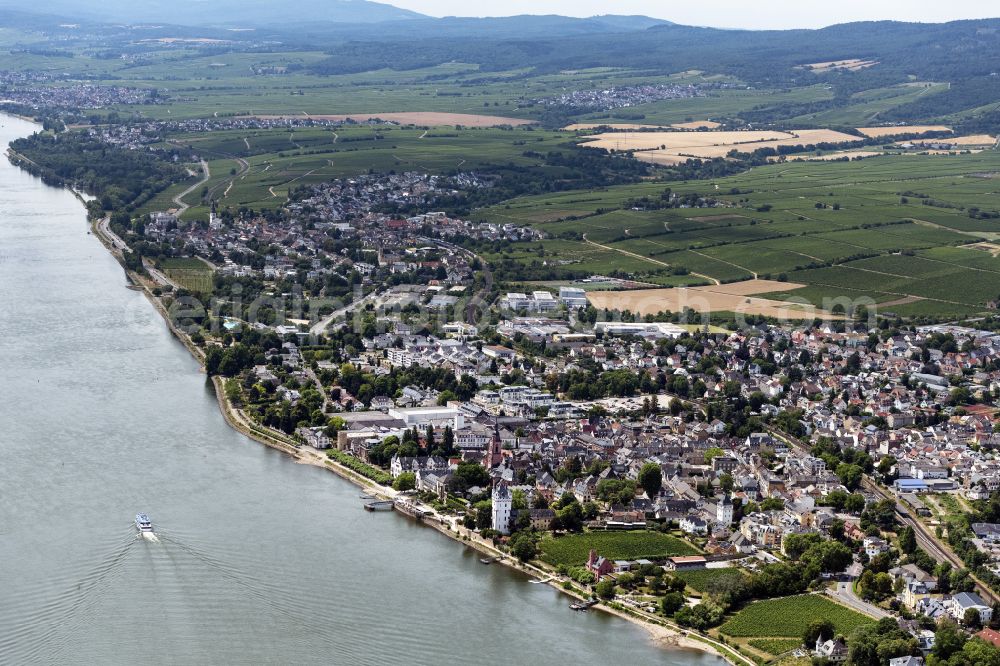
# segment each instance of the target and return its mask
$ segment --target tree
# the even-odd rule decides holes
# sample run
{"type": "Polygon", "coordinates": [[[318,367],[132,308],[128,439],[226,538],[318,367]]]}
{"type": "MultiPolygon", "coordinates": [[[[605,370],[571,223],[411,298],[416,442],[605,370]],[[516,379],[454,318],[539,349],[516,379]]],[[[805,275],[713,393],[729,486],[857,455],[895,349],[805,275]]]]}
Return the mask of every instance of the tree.
{"type": "Polygon", "coordinates": [[[663,614],[668,616],[672,616],[685,605],[685,598],[681,592],[670,592],[663,597],[660,602],[660,609],[663,614]]]}
{"type": "MultiPolygon", "coordinates": [[[[838,541],[826,540],[811,546],[801,557],[802,561],[808,565],[812,564],[818,567],[821,572],[841,572],[852,562],[852,552],[848,547],[838,541]]],[[[888,574],[878,574],[879,576],[888,574]]]]}
{"type": "Polygon", "coordinates": [[[650,462],[643,465],[639,472],[637,480],[639,485],[643,488],[649,498],[652,499],[657,496],[662,486],[662,470],[658,464],[650,462]]]}
{"type": "Polygon", "coordinates": [[[934,647],[931,655],[940,660],[947,661],[952,655],[961,651],[965,644],[966,640],[966,636],[956,623],[946,618],[939,623],[935,636],[934,647]]]}
{"type": "Polygon", "coordinates": [[[873,624],[867,624],[857,628],[849,638],[849,662],[855,666],[883,666],[894,657],[919,654],[917,640],[900,628],[896,618],[886,617],[873,624]]]}
{"type": "Polygon", "coordinates": [[[938,589],[943,594],[948,594],[951,590],[951,579],[952,567],[949,562],[940,562],[935,568],[934,574],[938,579],[938,589]]]}
{"type": "Polygon", "coordinates": [[[692,607],[686,606],[675,613],[674,617],[677,622],[684,626],[689,626],[697,630],[703,630],[716,625],[720,622],[726,609],[710,601],[704,601],[692,607]]]}
{"type": "Polygon", "coordinates": [[[454,475],[455,479],[459,481],[463,491],[468,488],[476,486],[485,487],[490,484],[490,479],[489,474],[481,464],[470,461],[464,461],[458,465],[454,475]]]}
{"type": "Polygon", "coordinates": [[[841,482],[847,489],[852,491],[858,488],[865,471],[858,465],[846,463],[840,463],[836,469],[836,473],[841,482]]]}
{"type": "Polygon", "coordinates": [[[768,497],[759,504],[759,509],[762,511],[778,511],[784,509],[784,501],[779,497],[768,497]]]}
{"type": "Polygon", "coordinates": [[[454,433],[450,425],[445,427],[442,444],[443,451],[446,456],[450,456],[455,452],[454,441],[454,433]]]}
{"type": "Polygon", "coordinates": [[[797,560],[801,558],[804,553],[814,545],[820,544],[824,539],[819,533],[805,533],[799,534],[793,533],[785,536],[782,541],[782,549],[787,556],[793,560],[797,560]]]}
{"type": "Polygon", "coordinates": [[[600,597],[604,599],[610,599],[614,597],[615,589],[615,585],[612,580],[605,578],[597,583],[594,588],[595,593],[600,597]]]}
{"type": "Polygon", "coordinates": [[[844,505],[844,510],[849,513],[855,514],[859,514],[865,509],[866,501],[864,495],[860,493],[852,493],[846,498],[844,505]]]}
{"type": "Polygon", "coordinates": [[[474,507],[476,511],[476,528],[482,530],[490,528],[492,524],[492,504],[491,500],[485,500],[475,504],[474,507]]]}
{"type": "Polygon", "coordinates": [[[803,635],[803,643],[806,647],[811,648],[816,644],[817,640],[827,640],[832,638],[835,634],[835,625],[828,619],[823,618],[813,620],[808,626],[803,635]]]}
{"type": "Polygon", "coordinates": [[[973,629],[977,629],[981,627],[981,618],[978,610],[974,608],[968,608],[963,615],[963,624],[968,628],[973,629]]]}
{"type": "Polygon", "coordinates": [[[908,555],[913,553],[916,549],[917,545],[914,531],[911,525],[906,525],[901,531],[899,535],[899,547],[902,552],[908,555]]]}
{"type": "Polygon", "coordinates": [[[416,477],[414,472],[405,472],[397,476],[393,483],[393,489],[399,491],[407,491],[415,489],[416,485],[416,477]]]}
{"type": "Polygon", "coordinates": [[[862,575],[858,582],[858,587],[862,597],[869,600],[881,600],[887,597],[892,591],[892,581],[890,576],[884,572],[876,573],[870,569],[866,569],[862,575]]]}
{"type": "Polygon", "coordinates": [[[867,507],[861,514],[860,521],[860,526],[864,531],[871,527],[876,527],[882,530],[892,531],[897,524],[895,500],[890,499],[884,499],[876,502],[867,507]]]}
{"type": "Polygon", "coordinates": [[[581,505],[575,501],[556,511],[555,527],[563,530],[575,532],[582,530],[583,524],[583,513],[581,505]]]}
{"type": "Polygon", "coordinates": [[[724,455],[724,451],[719,447],[710,447],[704,452],[704,456],[705,464],[711,465],[714,458],[724,455]]]}
{"type": "Polygon", "coordinates": [[[535,542],[531,535],[523,532],[520,532],[513,537],[511,541],[511,554],[518,558],[520,561],[525,562],[534,558],[537,554],[537,550],[535,542]]]}

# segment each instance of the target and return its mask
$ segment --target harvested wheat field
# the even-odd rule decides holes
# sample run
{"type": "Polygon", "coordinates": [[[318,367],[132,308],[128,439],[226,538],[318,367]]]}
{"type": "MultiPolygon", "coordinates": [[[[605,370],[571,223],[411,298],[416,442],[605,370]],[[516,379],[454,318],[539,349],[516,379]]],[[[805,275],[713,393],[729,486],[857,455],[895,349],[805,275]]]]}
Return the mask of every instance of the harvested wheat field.
{"type": "Polygon", "coordinates": [[[989,146],[997,143],[997,138],[993,136],[983,134],[981,135],[968,135],[955,137],[951,137],[941,140],[927,139],[914,141],[913,143],[920,144],[931,144],[939,142],[961,146],[989,146]]]}
{"type": "Polygon", "coordinates": [[[750,280],[736,283],[698,287],[654,289],[623,291],[593,291],[586,294],[593,307],[631,311],[643,315],[652,315],[663,311],[680,312],[687,308],[700,312],[733,312],[746,315],[763,315],[780,319],[799,320],[816,318],[831,319],[843,318],[807,304],[774,300],[749,295],[776,292],[786,292],[803,287],[802,284],[764,280],[750,280]]]}
{"type": "Polygon", "coordinates": [[[877,127],[872,127],[856,128],[864,135],[872,138],[876,138],[896,136],[904,134],[919,134],[933,132],[949,132],[953,130],[948,127],[940,125],[915,125],[913,126],[877,127]]]}
{"type": "Polygon", "coordinates": [[[790,132],[774,131],[691,131],[623,133],[619,132],[608,132],[596,135],[580,145],[587,147],[602,148],[608,150],[625,151],[634,150],[638,159],[658,164],[677,164],[692,158],[708,159],[725,156],[734,149],[744,152],[751,152],[759,148],[827,143],[841,143],[857,141],[858,137],[827,129],[809,129],[790,132]]]}
{"type": "Polygon", "coordinates": [[[676,129],[688,130],[709,129],[717,129],[722,126],[720,123],[707,120],[698,120],[682,123],[676,123],[670,126],[676,129]]]}
{"type": "MultiPolygon", "coordinates": [[[[359,122],[376,119],[407,125],[434,126],[451,126],[460,125],[468,127],[491,127],[505,125],[517,126],[535,124],[533,120],[486,115],[439,112],[389,112],[385,113],[373,113],[321,115],[314,114],[305,116],[318,120],[338,121],[353,120],[359,122]]],[[[293,116],[257,116],[263,118],[288,118],[293,116]]],[[[301,114],[295,118],[302,118],[301,114]]]]}

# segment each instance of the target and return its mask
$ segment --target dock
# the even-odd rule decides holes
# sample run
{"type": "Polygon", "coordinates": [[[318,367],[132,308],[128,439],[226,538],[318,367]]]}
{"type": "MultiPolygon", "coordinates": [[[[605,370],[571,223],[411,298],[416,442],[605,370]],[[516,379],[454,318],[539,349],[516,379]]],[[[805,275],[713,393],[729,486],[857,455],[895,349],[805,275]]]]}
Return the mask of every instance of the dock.
{"type": "Polygon", "coordinates": [[[375,500],[371,501],[365,502],[364,509],[368,511],[391,511],[395,508],[393,502],[388,500],[375,500]]]}
{"type": "Polygon", "coordinates": [[[396,499],[394,502],[394,508],[401,513],[421,521],[425,517],[433,516],[434,512],[430,510],[422,509],[414,503],[400,499],[396,499]]]}

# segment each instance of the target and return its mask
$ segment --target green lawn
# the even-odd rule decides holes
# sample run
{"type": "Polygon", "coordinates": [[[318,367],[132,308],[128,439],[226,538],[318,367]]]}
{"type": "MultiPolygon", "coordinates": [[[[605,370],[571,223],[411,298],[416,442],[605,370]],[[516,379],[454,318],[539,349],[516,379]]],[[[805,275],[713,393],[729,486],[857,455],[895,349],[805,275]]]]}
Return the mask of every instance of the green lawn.
{"type": "Polygon", "coordinates": [[[631,560],[645,558],[664,558],[670,556],[698,554],[698,550],[692,545],[676,537],[658,532],[638,531],[624,531],[620,532],[590,532],[543,539],[540,544],[543,560],[554,565],[578,566],[587,562],[589,550],[593,549],[600,555],[613,560],[631,560]]]}
{"type": "Polygon", "coordinates": [[[812,620],[819,619],[829,619],[835,626],[838,634],[849,635],[856,627],[875,622],[871,618],[836,603],[821,595],[807,594],[755,602],[748,605],[720,627],[720,633],[735,637],[782,637],[795,638],[801,636],[812,620]]]}

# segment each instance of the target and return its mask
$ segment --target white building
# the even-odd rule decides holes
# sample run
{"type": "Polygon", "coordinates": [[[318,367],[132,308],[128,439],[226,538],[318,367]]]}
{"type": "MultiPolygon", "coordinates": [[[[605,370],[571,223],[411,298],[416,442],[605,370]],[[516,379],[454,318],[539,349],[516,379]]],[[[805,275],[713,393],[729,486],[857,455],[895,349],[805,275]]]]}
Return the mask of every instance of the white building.
{"type": "Polygon", "coordinates": [[[717,506],[716,516],[718,522],[728,526],[733,522],[734,512],[733,504],[728,494],[725,494],[717,506]]]}
{"type": "Polygon", "coordinates": [[[512,513],[512,497],[510,491],[506,485],[502,484],[497,484],[494,488],[492,494],[492,524],[493,528],[502,534],[509,534],[511,525],[512,513]]]}
{"type": "Polygon", "coordinates": [[[978,612],[980,620],[980,624],[984,625],[990,621],[992,617],[992,608],[977,594],[973,592],[961,592],[954,595],[951,599],[946,601],[945,605],[951,615],[959,622],[964,622],[965,612],[970,609],[974,609],[978,612]]]}
{"type": "Polygon", "coordinates": [[[582,307],[586,307],[588,303],[585,290],[576,287],[562,286],[559,293],[559,300],[569,308],[576,309],[582,307]]]}
{"type": "Polygon", "coordinates": [[[613,336],[622,336],[631,335],[650,339],[677,338],[687,331],[676,324],[662,322],[598,322],[595,325],[595,332],[613,336]]]}
{"type": "Polygon", "coordinates": [[[416,426],[418,427],[451,425],[454,431],[464,428],[464,415],[455,407],[415,407],[413,408],[394,408],[387,411],[388,415],[403,422],[408,427],[416,426]]]}
{"type": "Polygon", "coordinates": [[[539,312],[547,312],[557,309],[559,305],[559,301],[556,300],[550,292],[544,291],[534,291],[532,295],[533,309],[539,312]]]}
{"type": "Polygon", "coordinates": [[[528,310],[531,304],[531,300],[526,294],[517,292],[508,292],[504,300],[504,306],[512,310],[528,310]]]}

